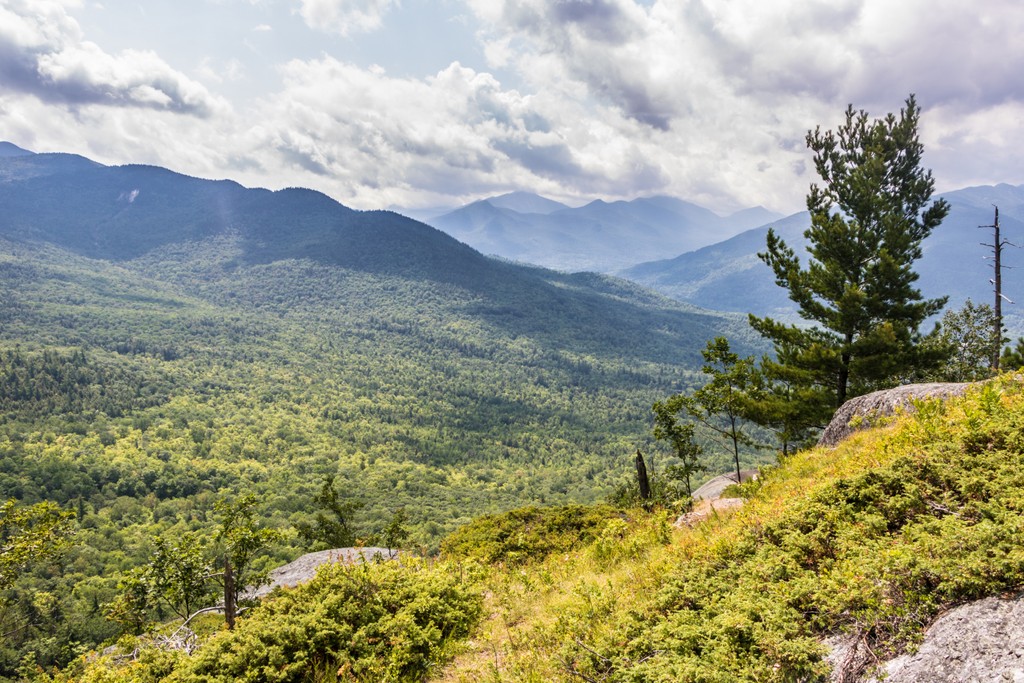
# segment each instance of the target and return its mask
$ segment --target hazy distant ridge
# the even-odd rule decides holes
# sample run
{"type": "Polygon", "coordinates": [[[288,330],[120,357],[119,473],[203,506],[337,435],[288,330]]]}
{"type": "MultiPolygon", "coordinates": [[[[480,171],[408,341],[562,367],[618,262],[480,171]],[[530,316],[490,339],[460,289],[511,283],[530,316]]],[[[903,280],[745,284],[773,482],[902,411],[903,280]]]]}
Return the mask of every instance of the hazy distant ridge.
{"type": "MultiPolygon", "coordinates": [[[[618,275],[655,289],[678,300],[717,310],[763,314],[795,311],[784,290],[776,285],[770,270],[756,255],[765,249],[765,240],[769,227],[773,227],[797,252],[801,259],[806,259],[804,232],[809,226],[809,214],[802,212],[742,233],[722,242],[666,259],[644,263],[618,271],[618,275]]],[[[1003,238],[1024,246],[1024,186],[999,185],[967,188],[943,194],[951,206],[950,214],[923,245],[924,255],[916,265],[921,290],[926,297],[950,296],[951,307],[959,307],[968,297],[977,302],[992,303],[992,286],[989,281],[992,275],[991,249],[980,243],[992,244],[992,230],[977,227],[993,224],[995,204],[999,206],[1003,238]]],[[[1019,250],[1008,246],[1004,251],[1004,294],[1024,306],[1024,271],[1011,268],[1024,266],[1024,255],[1019,250]]],[[[1004,311],[1010,318],[1010,329],[1021,328],[1018,306],[1007,305],[1004,311]]]]}
{"type": "Polygon", "coordinates": [[[431,224],[484,253],[561,270],[611,272],[642,262],[688,251],[717,242],[780,216],[757,206],[723,217],[705,208],[671,197],[653,197],[611,202],[597,200],[575,208],[529,193],[517,192],[476,202],[429,220],[431,224]]]}

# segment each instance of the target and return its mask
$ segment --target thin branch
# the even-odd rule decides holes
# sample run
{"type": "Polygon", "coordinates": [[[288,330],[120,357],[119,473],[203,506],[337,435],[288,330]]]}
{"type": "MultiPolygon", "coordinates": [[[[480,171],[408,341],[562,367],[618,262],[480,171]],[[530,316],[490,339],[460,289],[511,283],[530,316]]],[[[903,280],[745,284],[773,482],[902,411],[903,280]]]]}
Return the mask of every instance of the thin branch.
{"type": "Polygon", "coordinates": [[[185,619],[179,628],[185,628],[190,623],[192,619],[201,614],[213,611],[224,611],[224,606],[220,605],[204,608],[199,610],[190,615],[187,619],[185,619]]]}
{"type": "Polygon", "coordinates": [[[602,660],[607,663],[611,663],[612,660],[600,654],[586,645],[579,639],[575,639],[575,643],[580,647],[596,657],[602,660]]]}

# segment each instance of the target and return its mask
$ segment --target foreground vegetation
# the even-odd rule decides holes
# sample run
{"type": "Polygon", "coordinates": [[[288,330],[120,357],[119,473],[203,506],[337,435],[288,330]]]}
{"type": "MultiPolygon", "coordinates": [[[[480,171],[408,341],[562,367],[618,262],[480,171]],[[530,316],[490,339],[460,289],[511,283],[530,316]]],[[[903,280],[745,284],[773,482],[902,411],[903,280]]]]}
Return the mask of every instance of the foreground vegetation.
{"type": "Polygon", "coordinates": [[[1019,589],[1024,583],[1024,550],[1016,541],[1022,532],[1024,395],[1019,380],[1005,377],[946,405],[937,402],[918,405],[916,415],[899,417],[888,427],[859,434],[834,450],[816,449],[794,454],[749,490],[745,508],[728,518],[714,518],[693,529],[670,530],[664,515],[638,515],[610,519],[595,541],[579,553],[556,553],[531,566],[495,568],[490,580],[492,615],[471,648],[442,678],[447,681],[786,681],[827,679],[825,637],[843,633],[864,640],[880,660],[913,644],[936,613],[956,603],[1019,589]]]}
{"type": "MultiPolygon", "coordinates": [[[[192,655],[143,648],[129,664],[111,657],[84,660],[74,675],[97,681],[218,680],[226,673],[250,680],[336,680],[533,681],[827,681],[826,638],[840,633],[866,643],[879,661],[911,646],[939,611],[959,603],[1024,587],[1024,550],[1017,541],[1024,530],[1024,387],[1017,377],[1004,376],[949,402],[924,402],[882,427],[857,434],[833,450],[813,449],[794,454],[741,492],[748,497],[742,510],[676,530],[665,512],[548,508],[481,519],[446,542],[444,560],[436,565],[375,565],[326,571],[307,588],[286,592],[241,619],[236,633],[218,632],[192,655]],[[340,629],[386,634],[389,647],[358,666],[354,654],[327,641],[340,629]],[[430,626],[412,616],[331,610],[351,594],[347,585],[386,604],[400,594],[392,609],[429,614],[430,626]],[[324,641],[288,624],[316,618],[324,641]],[[423,655],[411,669],[389,668],[415,651],[423,655]],[[277,655],[280,663],[271,671],[262,662],[277,655]],[[449,665],[438,669],[439,658],[453,655],[449,665]],[[280,640],[293,639],[285,655],[280,640]],[[230,668],[247,660],[253,667],[230,668]]],[[[352,637],[347,643],[379,642],[352,637]]]]}

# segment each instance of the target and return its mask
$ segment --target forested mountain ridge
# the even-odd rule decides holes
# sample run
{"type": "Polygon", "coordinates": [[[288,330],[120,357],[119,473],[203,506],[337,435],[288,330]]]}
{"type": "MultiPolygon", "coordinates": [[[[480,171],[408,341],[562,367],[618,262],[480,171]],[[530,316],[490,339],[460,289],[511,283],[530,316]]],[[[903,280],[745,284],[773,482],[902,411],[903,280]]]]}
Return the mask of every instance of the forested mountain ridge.
{"type": "Polygon", "coordinates": [[[0,199],[5,207],[4,236],[45,241],[89,257],[121,261],[133,259],[159,247],[183,241],[196,241],[230,233],[240,237],[240,260],[246,264],[295,257],[372,271],[400,268],[406,274],[419,266],[435,277],[445,272],[468,275],[481,268],[483,257],[428,226],[389,212],[356,212],[315,191],[293,188],[276,192],[245,188],[232,181],[208,181],[184,176],[159,167],[143,166],[104,167],[70,155],[38,155],[2,160],[0,199]]]}
{"type": "MultiPolygon", "coordinates": [[[[513,328],[548,334],[553,326],[573,325],[576,336],[617,336],[623,350],[632,352],[649,344],[650,335],[632,333],[641,322],[634,319],[638,307],[661,318],[665,302],[628,284],[586,275],[569,275],[502,263],[486,257],[438,230],[394,213],[383,211],[356,212],[317,192],[295,188],[278,191],[245,188],[232,181],[207,181],[148,166],[105,167],[73,155],[51,154],[0,160],[0,201],[6,209],[0,223],[0,235],[16,242],[46,243],[89,258],[130,266],[137,258],[146,264],[145,274],[159,278],[168,265],[177,263],[190,273],[176,284],[188,288],[213,279],[227,283],[238,269],[297,259],[375,276],[393,276],[461,287],[481,297],[467,312],[485,316],[513,328]],[[538,311],[557,316],[535,326],[527,313],[538,311]],[[529,304],[530,311],[512,311],[510,299],[529,304]]],[[[721,316],[677,308],[669,314],[699,341],[719,323],[721,316]]],[[[697,362],[697,349],[679,348],[680,353],[697,362]]],[[[665,317],[654,326],[658,329],[676,324],[665,317]]],[[[661,359],[661,349],[648,360],[661,359]]]]}
{"type": "Polygon", "coordinates": [[[433,550],[444,534],[478,515],[533,503],[590,502],[604,497],[626,476],[636,449],[653,450],[650,406],[661,397],[694,384],[703,341],[725,333],[741,348],[754,349],[744,320],[680,305],[627,282],[591,274],[569,275],[492,260],[432,228],[389,212],[357,212],[309,190],[251,190],[229,181],[205,181],[146,166],[105,167],[71,155],[26,155],[0,159],[0,477],[0,499],[14,498],[22,505],[51,500],[78,516],[78,533],[61,566],[37,566],[14,586],[7,618],[18,635],[0,646],[0,678],[11,677],[27,651],[42,665],[66,663],[76,652],[118,632],[103,615],[125,573],[148,562],[155,537],[213,539],[214,504],[249,492],[258,496],[260,522],[284,534],[260,563],[277,565],[313,548],[295,530],[318,510],[315,495],[332,476],[344,501],[353,503],[351,521],[359,538],[369,539],[402,509],[410,548],[433,550]],[[36,595],[52,595],[51,611],[40,617],[36,595]]]}

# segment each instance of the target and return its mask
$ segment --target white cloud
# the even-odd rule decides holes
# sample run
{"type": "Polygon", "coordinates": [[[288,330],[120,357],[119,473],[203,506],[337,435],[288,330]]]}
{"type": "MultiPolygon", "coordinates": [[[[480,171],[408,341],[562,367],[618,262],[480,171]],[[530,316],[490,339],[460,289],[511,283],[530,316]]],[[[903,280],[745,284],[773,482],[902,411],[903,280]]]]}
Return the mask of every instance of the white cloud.
{"type": "Polygon", "coordinates": [[[1015,184],[1024,183],[1024,170],[1020,163],[1020,151],[1024,146],[1024,102],[1008,101],[987,107],[968,109],[959,104],[940,105],[930,110],[922,121],[922,140],[925,146],[925,162],[935,169],[936,187],[943,191],[967,186],[1005,182],[1015,184]]]}
{"type": "Polygon", "coordinates": [[[545,178],[580,173],[564,139],[551,131],[529,98],[513,90],[504,90],[492,76],[476,72],[455,63],[429,79],[393,78],[379,68],[367,70],[326,57],[311,62],[291,61],[284,69],[285,90],[266,102],[260,113],[261,120],[259,149],[272,151],[276,158],[266,158],[263,164],[270,166],[286,161],[291,171],[319,176],[316,187],[333,187],[332,195],[350,197],[358,205],[370,203],[377,196],[377,206],[453,193],[471,193],[491,190],[519,180],[552,185],[545,178]]]}
{"type": "Polygon", "coordinates": [[[152,51],[126,50],[115,56],[105,52],[95,44],[84,39],[79,25],[66,11],[75,4],[53,0],[1,0],[0,5],[0,75],[4,88],[30,94],[45,101],[74,107],[93,105],[149,108],[205,116],[224,106],[200,84],[172,68],[152,51]]]}
{"type": "MultiPolygon", "coordinates": [[[[1022,120],[996,113],[999,105],[1024,102],[1024,46],[1018,38],[1024,28],[1024,6],[1012,0],[987,0],[969,5],[955,0],[908,0],[895,6],[887,0],[665,0],[642,4],[629,0],[465,0],[483,25],[480,35],[492,67],[515,68],[533,92],[553,92],[579,103],[588,113],[573,127],[608,131],[614,152],[603,157],[609,173],[623,174],[630,153],[658,168],[663,191],[694,199],[741,204],[764,203],[780,208],[798,208],[808,181],[803,135],[813,125],[835,126],[848,102],[877,116],[898,109],[911,91],[926,110],[923,126],[955,130],[958,143],[967,144],[992,125],[1007,126],[1009,138],[1021,138],[1022,120]],[[937,120],[946,109],[975,114],[954,122],[927,121],[933,109],[937,120]]],[[[589,148],[574,141],[570,146],[582,164],[588,167],[589,148]]],[[[1006,175],[1021,179],[1021,172],[1007,164],[1006,175]]],[[[926,158],[941,163],[948,158],[937,154],[926,158]]],[[[935,170],[957,175],[957,166],[935,170]]],[[[566,133],[570,141],[587,135],[566,133]]]]}
{"type": "Polygon", "coordinates": [[[300,14],[310,27],[344,36],[354,33],[367,32],[378,28],[382,25],[383,17],[391,7],[398,4],[398,0],[301,0],[300,14]]]}
{"type": "MultiPolygon", "coordinates": [[[[231,107],[148,51],[109,54],[86,40],[64,2],[0,0],[0,136],[27,147],[81,152],[105,162],[152,162],[188,173],[274,187],[301,185],[317,188],[356,208],[454,203],[514,189],[530,189],[558,198],[671,194],[725,210],[759,204],[782,210],[800,210],[810,177],[804,134],[812,126],[835,127],[848,102],[878,115],[898,109],[909,92],[918,93],[926,158],[941,189],[990,182],[1024,182],[1016,152],[1024,143],[1024,47],[1016,39],[1024,30],[1024,6],[1008,0],[987,0],[968,6],[955,0],[907,0],[894,6],[881,0],[733,0],[469,0],[483,50],[495,73],[515,74],[515,87],[480,68],[470,69],[456,62],[428,77],[394,76],[382,67],[347,62],[331,56],[291,61],[280,68],[284,85],[231,107]]],[[[301,12],[309,25],[341,35],[381,27],[381,16],[400,7],[396,1],[354,2],[304,0],[301,12]]],[[[212,88],[242,74],[244,66],[223,53],[197,66],[197,75],[212,88]]]]}

